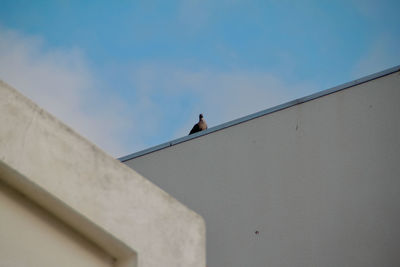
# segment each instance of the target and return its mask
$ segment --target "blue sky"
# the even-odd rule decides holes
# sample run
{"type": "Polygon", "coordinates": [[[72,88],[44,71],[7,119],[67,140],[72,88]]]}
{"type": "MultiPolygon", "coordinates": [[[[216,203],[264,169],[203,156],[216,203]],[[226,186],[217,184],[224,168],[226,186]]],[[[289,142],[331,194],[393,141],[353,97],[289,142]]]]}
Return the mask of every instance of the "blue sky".
{"type": "Polygon", "coordinates": [[[209,127],[368,75],[400,64],[400,1],[383,0],[311,1],[266,0],[260,1],[223,0],[181,1],[41,1],[0,0],[0,78],[16,88],[113,156],[118,157],[186,135],[197,119],[198,113],[203,112],[209,127]]]}

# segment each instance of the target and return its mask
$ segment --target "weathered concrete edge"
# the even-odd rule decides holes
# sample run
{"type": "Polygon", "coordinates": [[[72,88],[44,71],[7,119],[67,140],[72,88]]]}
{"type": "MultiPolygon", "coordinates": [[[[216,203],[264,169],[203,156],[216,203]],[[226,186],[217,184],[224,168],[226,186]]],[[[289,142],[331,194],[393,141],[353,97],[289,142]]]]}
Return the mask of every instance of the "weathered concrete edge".
{"type": "Polygon", "coordinates": [[[351,81],[338,86],[333,87],[307,96],[284,103],[258,112],[233,120],[210,128],[204,131],[199,132],[191,135],[182,137],[144,150],[140,151],[118,158],[122,162],[124,162],[162,149],[206,135],[232,126],[252,120],[256,118],[270,114],[297,105],[334,93],[353,87],[360,84],[365,83],[378,78],[389,75],[396,72],[400,71],[400,65],[366,76],[362,78],[351,81]]]}
{"type": "MultiPolygon", "coordinates": [[[[160,266],[161,262],[155,262],[162,257],[163,263],[175,266],[205,266],[205,226],[204,219],[134,171],[105,153],[8,85],[0,80],[0,102],[2,129],[0,129],[0,171],[8,177],[4,180],[55,215],[65,219],[74,214],[78,222],[88,222],[89,228],[97,228],[91,233],[73,224],[74,220],[70,220],[71,226],[96,241],[95,233],[106,232],[119,242],[113,244],[128,248],[129,252],[138,252],[142,266],[160,266]],[[89,172],[90,176],[74,177],[75,168],[85,168],[85,164],[93,165],[89,172]],[[70,155],[56,152],[58,143],[70,146],[75,154],[70,155]],[[173,255],[167,249],[163,252],[160,247],[171,247],[171,244],[179,246],[176,250],[185,252],[179,256],[173,255]],[[58,164],[59,181],[45,169],[53,164],[58,164]],[[87,196],[79,193],[85,186],[90,189],[87,196]],[[103,169],[97,170],[93,160],[98,161],[103,169]],[[40,158],[41,154],[45,156],[41,163],[37,165],[36,158],[40,158]],[[135,195],[140,195],[142,200],[135,203],[135,195]],[[112,198],[117,193],[116,203],[109,203],[112,198]],[[48,144],[44,150],[40,146],[40,142],[48,144]],[[86,155],[98,155],[95,160],[86,155]],[[46,156],[55,152],[56,158],[46,156]],[[68,163],[73,163],[76,165],[66,165],[63,159],[68,163]],[[118,211],[114,206],[119,206],[122,211],[118,211]],[[146,244],[138,244],[144,239],[146,244]],[[31,153],[33,161],[28,160],[31,153]],[[70,192],[79,192],[75,196],[70,192]],[[38,135],[42,140],[35,139],[38,135]],[[135,215],[136,211],[142,216],[135,215]],[[134,226],[141,228],[134,230],[134,226]],[[56,185],[61,182],[63,186],[56,185]],[[43,133],[50,136],[44,137],[43,133]],[[170,229],[163,224],[169,225],[170,229]],[[155,217],[156,221],[150,219],[155,217]]],[[[128,266],[132,266],[129,259],[123,258],[128,261],[128,266]]]]}
{"type": "Polygon", "coordinates": [[[23,195],[31,201],[48,212],[64,224],[70,227],[75,231],[84,236],[96,245],[118,260],[117,265],[119,267],[125,266],[136,267],[137,261],[137,252],[121,241],[117,239],[111,234],[104,229],[90,221],[85,215],[80,213],[73,209],[60,199],[39,186],[31,180],[23,175],[0,160],[0,182],[4,182],[18,192],[23,195]],[[119,261],[128,262],[130,263],[126,265],[121,265],[119,261]]]}

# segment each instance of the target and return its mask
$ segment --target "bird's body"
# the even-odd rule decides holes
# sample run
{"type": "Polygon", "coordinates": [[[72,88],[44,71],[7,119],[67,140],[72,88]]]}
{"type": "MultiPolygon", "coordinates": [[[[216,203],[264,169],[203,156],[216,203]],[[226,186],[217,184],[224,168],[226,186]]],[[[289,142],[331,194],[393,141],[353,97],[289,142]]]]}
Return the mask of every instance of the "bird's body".
{"type": "Polygon", "coordinates": [[[199,122],[195,124],[189,134],[189,135],[204,130],[206,130],[208,127],[204,119],[202,114],[200,114],[199,117],[199,122]]]}

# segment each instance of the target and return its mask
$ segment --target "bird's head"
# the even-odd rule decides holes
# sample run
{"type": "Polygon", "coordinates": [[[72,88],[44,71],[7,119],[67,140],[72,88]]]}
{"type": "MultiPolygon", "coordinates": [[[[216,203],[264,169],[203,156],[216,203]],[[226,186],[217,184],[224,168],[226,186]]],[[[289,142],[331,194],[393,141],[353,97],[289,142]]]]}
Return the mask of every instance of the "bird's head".
{"type": "Polygon", "coordinates": [[[199,114],[199,119],[200,121],[203,117],[203,114],[199,114]]]}

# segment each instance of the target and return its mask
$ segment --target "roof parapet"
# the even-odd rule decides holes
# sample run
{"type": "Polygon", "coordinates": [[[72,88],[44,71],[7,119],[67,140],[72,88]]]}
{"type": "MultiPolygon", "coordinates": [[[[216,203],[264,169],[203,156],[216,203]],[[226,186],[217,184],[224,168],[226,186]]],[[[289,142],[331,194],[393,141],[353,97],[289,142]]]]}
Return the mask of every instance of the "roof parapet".
{"type": "Polygon", "coordinates": [[[159,150],[203,136],[229,127],[263,116],[300,104],[334,93],[377,79],[391,74],[400,71],[400,65],[393,67],[352,81],[324,90],[320,91],[310,95],[287,102],[261,111],[236,119],[230,121],[210,128],[206,130],[198,132],[189,136],[186,136],[169,141],[156,146],[151,147],[119,158],[117,159],[122,162],[154,152],[159,150]]]}

